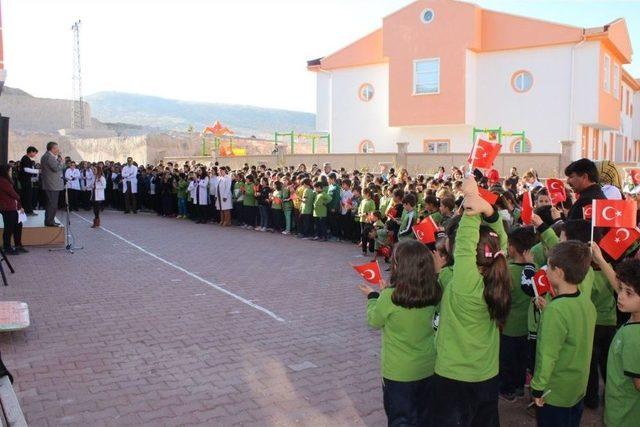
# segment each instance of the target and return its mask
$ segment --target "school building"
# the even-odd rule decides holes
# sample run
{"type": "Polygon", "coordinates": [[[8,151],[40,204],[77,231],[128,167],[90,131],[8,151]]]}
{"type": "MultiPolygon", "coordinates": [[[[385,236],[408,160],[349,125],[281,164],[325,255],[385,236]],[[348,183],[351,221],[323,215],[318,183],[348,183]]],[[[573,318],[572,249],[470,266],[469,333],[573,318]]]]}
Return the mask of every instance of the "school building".
{"type": "Polygon", "coordinates": [[[317,130],[331,133],[333,153],[396,152],[398,142],[408,142],[408,152],[467,152],[471,150],[473,128],[500,128],[510,131],[526,131],[526,141],[513,137],[503,137],[503,152],[569,153],[572,158],[584,157],[629,162],[640,161],[640,107],[640,83],[623,68],[632,61],[632,48],[625,19],[621,18],[600,27],[582,28],[484,9],[474,4],[452,0],[419,0],[384,18],[381,28],[334,53],[307,63],[308,69],[317,74],[317,130]]]}

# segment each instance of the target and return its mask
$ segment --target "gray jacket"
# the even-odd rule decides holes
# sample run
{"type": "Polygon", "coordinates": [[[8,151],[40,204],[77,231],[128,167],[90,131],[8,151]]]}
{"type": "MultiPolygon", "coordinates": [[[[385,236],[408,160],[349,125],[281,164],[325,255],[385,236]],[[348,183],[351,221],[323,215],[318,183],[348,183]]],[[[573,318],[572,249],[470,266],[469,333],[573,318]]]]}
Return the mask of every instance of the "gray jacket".
{"type": "Polygon", "coordinates": [[[51,153],[48,150],[41,158],[41,169],[42,189],[49,191],[61,191],[64,189],[63,174],[64,163],[51,153]]]}

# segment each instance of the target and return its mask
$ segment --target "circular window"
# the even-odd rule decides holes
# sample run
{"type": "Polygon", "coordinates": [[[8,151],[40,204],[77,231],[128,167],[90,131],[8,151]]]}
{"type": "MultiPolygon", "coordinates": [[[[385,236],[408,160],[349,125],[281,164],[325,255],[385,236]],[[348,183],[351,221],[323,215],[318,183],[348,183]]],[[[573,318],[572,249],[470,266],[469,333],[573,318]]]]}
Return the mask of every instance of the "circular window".
{"type": "Polygon", "coordinates": [[[525,138],[524,141],[520,138],[518,137],[513,139],[510,144],[510,151],[513,153],[530,153],[532,148],[532,144],[529,140],[525,138]]]}
{"type": "Polygon", "coordinates": [[[367,83],[365,83],[360,86],[359,91],[359,98],[361,101],[368,102],[373,98],[375,92],[374,88],[371,84],[367,83]]]}
{"type": "Polygon", "coordinates": [[[360,142],[359,147],[359,152],[362,153],[374,153],[375,151],[375,147],[372,141],[368,140],[364,140],[360,142]]]}
{"type": "Polygon", "coordinates": [[[431,9],[426,9],[422,11],[421,15],[421,19],[423,23],[427,24],[432,22],[434,18],[435,15],[433,10],[431,9]]]}
{"type": "Polygon", "coordinates": [[[512,75],[511,82],[512,87],[515,91],[519,93],[523,93],[528,91],[532,88],[533,84],[533,78],[532,74],[528,71],[524,70],[519,70],[512,75]]]}

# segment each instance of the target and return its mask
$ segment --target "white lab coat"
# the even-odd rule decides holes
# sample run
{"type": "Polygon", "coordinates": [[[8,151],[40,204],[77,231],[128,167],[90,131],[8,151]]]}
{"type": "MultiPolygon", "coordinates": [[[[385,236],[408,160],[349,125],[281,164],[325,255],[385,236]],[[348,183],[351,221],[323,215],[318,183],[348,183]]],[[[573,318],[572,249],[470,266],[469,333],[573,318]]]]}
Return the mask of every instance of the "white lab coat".
{"type": "Polygon", "coordinates": [[[104,176],[100,176],[100,177],[94,180],[94,190],[93,199],[96,201],[104,201],[105,199],[105,189],[107,185],[106,180],[104,176]]]}
{"type": "Polygon", "coordinates": [[[137,178],[138,168],[134,165],[128,166],[130,165],[125,165],[122,169],[121,173],[123,180],[123,193],[126,193],[130,184],[133,195],[137,193],[137,178]]]}
{"type": "Polygon", "coordinates": [[[77,169],[68,168],[65,172],[66,188],[72,190],[81,190],[81,185],[80,180],[81,176],[80,171],[77,169]]]}
{"type": "Polygon", "coordinates": [[[218,186],[218,194],[216,204],[217,210],[230,210],[233,208],[232,193],[232,180],[231,176],[227,175],[223,177],[219,177],[218,186]]]}
{"type": "Polygon", "coordinates": [[[215,205],[217,207],[218,190],[219,182],[219,176],[215,176],[210,177],[209,186],[209,191],[211,203],[214,204],[214,200],[216,200],[215,205]]]}
{"type": "Polygon", "coordinates": [[[208,205],[208,190],[209,178],[205,177],[204,179],[197,179],[195,182],[191,181],[187,190],[191,193],[192,199],[194,205],[208,205]]]}
{"type": "Polygon", "coordinates": [[[90,191],[94,188],[95,178],[93,171],[91,169],[87,169],[81,173],[82,175],[82,189],[85,191],[90,191]]]}

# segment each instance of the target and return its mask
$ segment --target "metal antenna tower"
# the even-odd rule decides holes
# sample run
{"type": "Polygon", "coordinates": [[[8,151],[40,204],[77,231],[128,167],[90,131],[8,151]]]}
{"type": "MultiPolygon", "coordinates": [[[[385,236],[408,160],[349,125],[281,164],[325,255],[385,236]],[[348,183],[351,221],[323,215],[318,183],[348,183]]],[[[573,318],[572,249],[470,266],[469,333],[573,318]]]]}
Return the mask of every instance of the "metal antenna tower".
{"type": "Polygon", "coordinates": [[[84,120],[84,107],[82,91],[81,61],[80,54],[80,27],[81,21],[77,20],[71,28],[73,33],[73,74],[72,78],[73,90],[71,128],[76,129],[84,129],[85,125],[84,120]]]}

